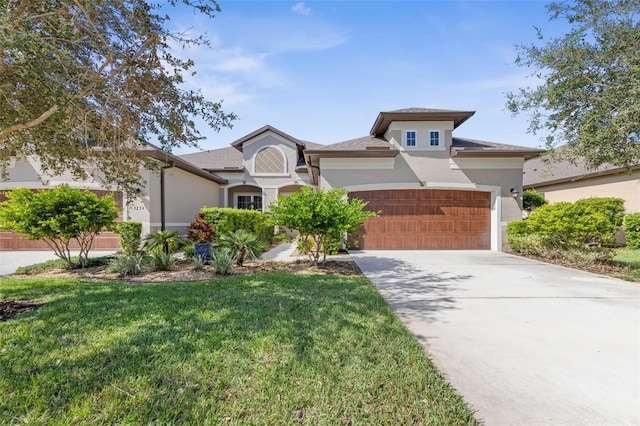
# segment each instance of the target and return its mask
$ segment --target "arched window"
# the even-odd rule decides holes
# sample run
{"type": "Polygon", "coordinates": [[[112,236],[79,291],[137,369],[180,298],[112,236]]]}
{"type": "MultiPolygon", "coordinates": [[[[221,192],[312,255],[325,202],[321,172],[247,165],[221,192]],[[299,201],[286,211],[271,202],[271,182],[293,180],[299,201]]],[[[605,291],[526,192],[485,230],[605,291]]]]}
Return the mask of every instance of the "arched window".
{"type": "Polygon", "coordinates": [[[286,173],[286,162],[283,153],[278,149],[274,147],[268,147],[258,152],[255,157],[254,164],[254,170],[256,174],[281,174],[286,173]]]}

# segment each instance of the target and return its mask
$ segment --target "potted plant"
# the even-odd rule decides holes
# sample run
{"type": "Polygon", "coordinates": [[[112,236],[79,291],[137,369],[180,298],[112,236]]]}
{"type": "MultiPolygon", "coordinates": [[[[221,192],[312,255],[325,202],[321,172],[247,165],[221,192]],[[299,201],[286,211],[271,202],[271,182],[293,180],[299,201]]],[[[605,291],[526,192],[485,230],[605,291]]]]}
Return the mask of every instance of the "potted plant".
{"type": "Polygon", "coordinates": [[[194,243],[194,256],[199,257],[204,260],[207,261],[211,260],[212,252],[212,244],[215,234],[215,226],[206,221],[204,213],[200,212],[195,218],[193,222],[187,227],[187,235],[194,243]]]}

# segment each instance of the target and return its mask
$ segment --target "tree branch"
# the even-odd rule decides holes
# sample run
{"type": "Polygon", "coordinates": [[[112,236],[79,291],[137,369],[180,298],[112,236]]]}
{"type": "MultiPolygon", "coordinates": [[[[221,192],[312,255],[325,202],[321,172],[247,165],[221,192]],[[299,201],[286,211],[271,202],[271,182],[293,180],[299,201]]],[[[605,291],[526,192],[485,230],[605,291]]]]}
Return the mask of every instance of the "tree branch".
{"type": "Polygon", "coordinates": [[[30,129],[37,126],[41,124],[59,110],[59,105],[54,105],[47,110],[38,117],[34,119],[12,125],[4,129],[0,130],[0,141],[12,133],[18,131],[23,130],[30,129]]]}

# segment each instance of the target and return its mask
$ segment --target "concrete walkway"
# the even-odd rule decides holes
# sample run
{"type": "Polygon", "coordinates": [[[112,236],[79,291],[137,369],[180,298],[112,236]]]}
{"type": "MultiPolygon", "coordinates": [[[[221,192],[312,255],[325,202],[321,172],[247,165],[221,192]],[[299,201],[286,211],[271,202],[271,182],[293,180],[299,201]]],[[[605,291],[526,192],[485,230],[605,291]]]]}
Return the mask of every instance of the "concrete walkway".
{"type": "MultiPolygon", "coordinates": [[[[15,272],[18,267],[31,265],[44,262],[48,260],[58,259],[52,251],[48,250],[41,251],[0,251],[0,276],[12,274],[15,272]]],[[[113,253],[116,251],[90,251],[89,256],[92,257],[96,257],[108,255],[113,253]]],[[[78,255],[77,251],[72,253],[72,255],[78,255]]]]}
{"type": "Polygon", "coordinates": [[[350,256],[377,287],[388,303],[424,347],[437,365],[476,413],[476,417],[490,425],[640,425],[640,285],[496,252],[472,251],[353,251],[350,256]]]}

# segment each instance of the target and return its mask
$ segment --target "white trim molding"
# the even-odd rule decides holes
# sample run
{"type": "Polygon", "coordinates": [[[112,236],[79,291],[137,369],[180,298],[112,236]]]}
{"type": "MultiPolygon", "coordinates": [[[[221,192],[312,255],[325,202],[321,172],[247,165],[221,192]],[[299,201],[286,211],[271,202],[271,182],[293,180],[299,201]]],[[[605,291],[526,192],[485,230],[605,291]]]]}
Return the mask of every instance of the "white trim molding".
{"type": "Polygon", "coordinates": [[[390,170],[394,168],[395,164],[395,157],[388,157],[386,158],[360,158],[356,159],[348,158],[320,158],[320,166],[321,170],[358,170],[381,169],[390,170]]]}
{"type": "Polygon", "coordinates": [[[524,166],[524,158],[520,157],[514,158],[450,158],[450,170],[476,169],[522,169],[524,166]]]}

